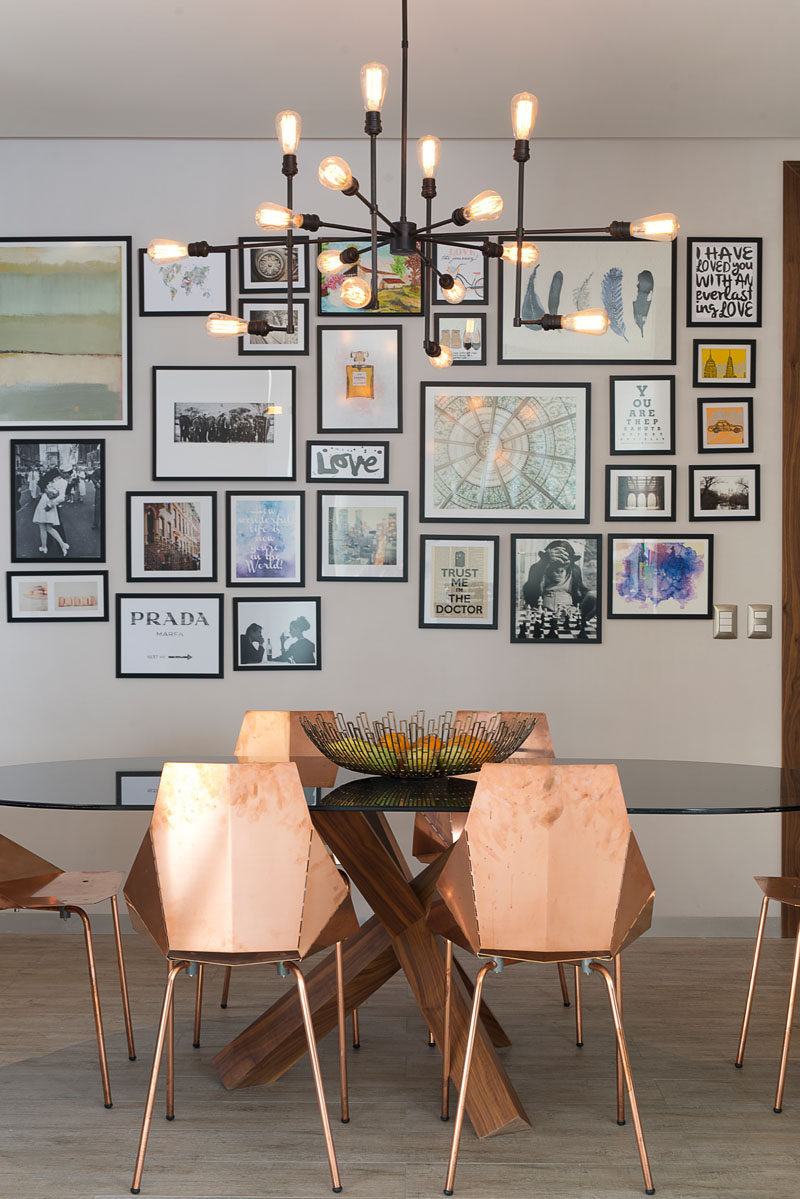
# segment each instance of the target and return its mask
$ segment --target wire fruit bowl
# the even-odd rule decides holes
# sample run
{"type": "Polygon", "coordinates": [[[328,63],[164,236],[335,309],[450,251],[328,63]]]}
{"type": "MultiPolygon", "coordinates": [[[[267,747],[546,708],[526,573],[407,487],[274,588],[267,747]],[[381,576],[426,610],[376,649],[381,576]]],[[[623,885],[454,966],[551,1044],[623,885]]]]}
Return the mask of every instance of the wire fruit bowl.
{"type": "Polygon", "coordinates": [[[472,718],[454,718],[452,711],[436,717],[426,717],[425,711],[419,711],[407,720],[398,720],[393,712],[372,721],[363,711],[353,720],[347,720],[338,712],[333,720],[320,714],[313,718],[300,715],[302,726],[312,742],[327,758],[339,766],[361,773],[410,778],[440,777],[477,771],[485,762],[501,762],[515,752],[530,734],[536,722],[535,713],[496,714],[472,718]]]}

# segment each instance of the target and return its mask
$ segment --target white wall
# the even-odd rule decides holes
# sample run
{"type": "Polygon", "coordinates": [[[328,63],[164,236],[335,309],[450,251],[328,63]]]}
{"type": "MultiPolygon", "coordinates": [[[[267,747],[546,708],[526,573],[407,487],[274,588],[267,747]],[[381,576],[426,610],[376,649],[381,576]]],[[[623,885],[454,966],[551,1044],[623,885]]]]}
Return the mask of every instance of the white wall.
{"type": "MultiPolygon", "coordinates": [[[[418,534],[461,526],[419,526],[419,380],[434,377],[421,348],[421,321],[405,320],[404,434],[392,436],[391,487],[410,490],[410,582],[396,585],[315,582],[315,502],[307,504],[307,593],[322,595],[324,670],[272,676],[232,672],[230,601],[226,602],[225,678],[221,681],[147,681],[114,679],[114,622],[102,625],[0,625],[4,715],[0,725],[0,762],[129,754],[206,755],[230,753],[242,712],[247,708],[331,707],[347,712],[469,707],[546,709],[557,749],[562,755],[660,757],[772,764],[779,762],[780,641],[713,641],[709,621],[607,621],[601,646],[514,646],[509,643],[509,526],[472,526],[501,534],[499,630],[491,632],[417,629],[418,534]]],[[[781,161],[800,157],[800,142],[781,140],[570,141],[536,143],[529,172],[527,222],[547,226],[598,224],[666,209],[679,213],[677,408],[678,531],[688,530],[687,466],[696,456],[696,394],[691,387],[691,340],[704,332],[685,328],[685,235],[759,235],[764,237],[763,330],[759,330],[754,462],[762,464],[762,518],[759,523],[703,526],[716,534],[715,599],[729,603],[780,602],[780,467],[781,161]]],[[[132,234],[136,248],[158,234],[225,242],[254,232],[253,211],[263,198],[281,199],[278,150],[274,141],[3,141],[3,187],[0,197],[0,236],[132,234]]],[[[641,838],[659,888],[662,917],[744,916],[756,907],[750,873],[777,870],[778,821],[751,817],[705,820],[639,819],[641,838]],[[705,876],[700,889],[684,885],[683,843],[690,842],[705,876]]],[[[133,431],[107,433],[107,549],[111,591],[150,589],[125,583],[124,491],[150,487],[150,366],[240,364],[236,346],[207,338],[201,320],[133,317],[133,431]]],[[[515,176],[510,143],[457,141],[444,146],[438,216],[490,184],[505,194],[510,225],[515,176]]],[[[591,530],[604,530],[604,468],[608,453],[608,366],[488,367],[481,371],[486,379],[590,381],[593,388],[591,530]]],[[[358,224],[364,214],[359,203],[323,190],[316,181],[316,164],[325,153],[344,152],[363,181],[368,175],[363,144],[302,142],[295,208],[358,224]]],[[[298,484],[304,485],[304,440],[317,434],[314,337],[309,358],[298,359],[298,484]]],[[[399,171],[396,142],[381,146],[381,207],[394,214],[399,171]]],[[[8,561],[8,487],[0,493],[0,557],[8,561]]],[[[19,813],[12,820],[17,833],[42,827],[43,817],[19,813]]],[[[118,833],[103,843],[122,869],[128,866],[118,833]]],[[[496,318],[489,308],[489,362],[496,362],[496,318]]],[[[50,814],[45,822],[51,832],[73,818],[50,814]]],[[[225,484],[218,484],[221,552],[225,484]]]]}

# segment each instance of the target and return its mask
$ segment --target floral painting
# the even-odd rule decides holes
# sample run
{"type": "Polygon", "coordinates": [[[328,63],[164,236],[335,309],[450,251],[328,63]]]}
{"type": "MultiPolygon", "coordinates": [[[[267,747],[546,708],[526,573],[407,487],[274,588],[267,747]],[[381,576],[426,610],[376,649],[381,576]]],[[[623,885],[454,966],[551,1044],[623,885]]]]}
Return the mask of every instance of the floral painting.
{"type": "Polygon", "coordinates": [[[378,249],[378,308],[351,309],[340,299],[339,288],[347,275],[357,275],[371,282],[372,272],[372,257],[367,240],[355,240],[351,242],[320,242],[320,251],[327,249],[342,250],[349,244],[362,251],[358,263],[332,274],[319,274],[318,315],[344,315],[349,317],[404,316],[422,316],[422,266],[418,255],[394,254],[387,245],[378,249]]]}

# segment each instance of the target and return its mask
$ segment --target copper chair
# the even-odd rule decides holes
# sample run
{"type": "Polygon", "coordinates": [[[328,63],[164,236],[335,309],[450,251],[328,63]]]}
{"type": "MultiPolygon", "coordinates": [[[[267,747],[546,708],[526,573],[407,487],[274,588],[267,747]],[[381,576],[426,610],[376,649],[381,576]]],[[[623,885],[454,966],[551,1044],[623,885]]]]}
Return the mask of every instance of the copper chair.
{"type": "Polygon", "coordinates": [[[104,1102],[106,1108],[112,1108],[108,1066],[94,956],[91,925],[84,907],[110,899],[129,1059],[136,1060],[124,958],[120,933],[117,898],[123,875],[117,872],[63,872],[58,867],[4,836],[0,836],[0,910],[17,909],[51,911],[66,919],[73,913],[79,916],[83,925],[104,1102]]]}
{"type": "MultiPolygon", "coordinates": [[[[754,993],[762,946],[768,908],[770,900],[800,909],[800,878],[755,876],[755,881],[763,892],[763,896],[755,945],[753,961],[745,1007],[739,1045],[735,1064],[737,1068],[742,1068],[754,993]]],[[[796,938],[787,1012],[774,1109],[775,1114],[781,1113],[788,1061],[792,1024],[800,971],[800,926],[796,938]]]]}
{"type": "MultiPolygon", "coordinates": [[[[124,894],[135,921],[147,931],[170,964],[131,1191],[139,1194],[161,1059],[166,1041],[166,1118],[174,1119],[174,984],[179,973],[212,964],[231,967],[276,963],[280,973],[295,975],[334,1191],[342,1190],[323,1090],[313,1025],[305,984],[298,962],[356,932],[358,925],[347,885],[312,826],[296,766],[291,763],[238,765],[169,763],[164,766],[150,826],[125,884],[124,894]]],[[[342,1098],[346,1098],[346,1060],[344,1056],[344,1002],[341,953],[337,948],[337,980],[342,1098]]]]}
{"type": "MultiPolygon", "coordinates": [[[[612,765],[568,766],[491,764],[483,766],[462,836],[455,843],[435,885],[440,902],[432,905],[428,918],[431,929],[486,961],[476,978],[445,1192],[452,1195],[483,986],[489,971],[501,972],[505,962],[580,963],[585,973],[598,973],[606,984],[617,1041],[619,1122],[621,1077],[627,1088],[647,1194],[655,1192],[635,1096],[615,979],[604,962],[617,962],[619,953],[650,926],[654,895],[653,885],[630,826],[616,767],[612,765]]],[[[448,1085],[451,1058],[449,992],[446,977],[443,1086],[448,1085]]],[[[452,963],[452,948],[447,948],[447,964],[452,963]]]]}

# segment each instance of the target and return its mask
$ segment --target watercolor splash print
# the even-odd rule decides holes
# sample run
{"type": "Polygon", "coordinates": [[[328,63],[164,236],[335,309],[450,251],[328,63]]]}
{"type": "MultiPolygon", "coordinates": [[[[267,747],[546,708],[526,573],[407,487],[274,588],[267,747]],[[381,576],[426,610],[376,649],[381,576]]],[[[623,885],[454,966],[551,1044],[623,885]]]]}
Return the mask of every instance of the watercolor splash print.
{"type": "Polygon", "coordinates": [[[629,549],[618,546],[616,558],[615,583],[616,593],[626,604],[644,609],[658,609],[664,605],[676,606],[684,611],[695,603],[705,570],[705,555],[690,543],[676,540],[664,541],[639,540],[624,543],[629,549]]]}

